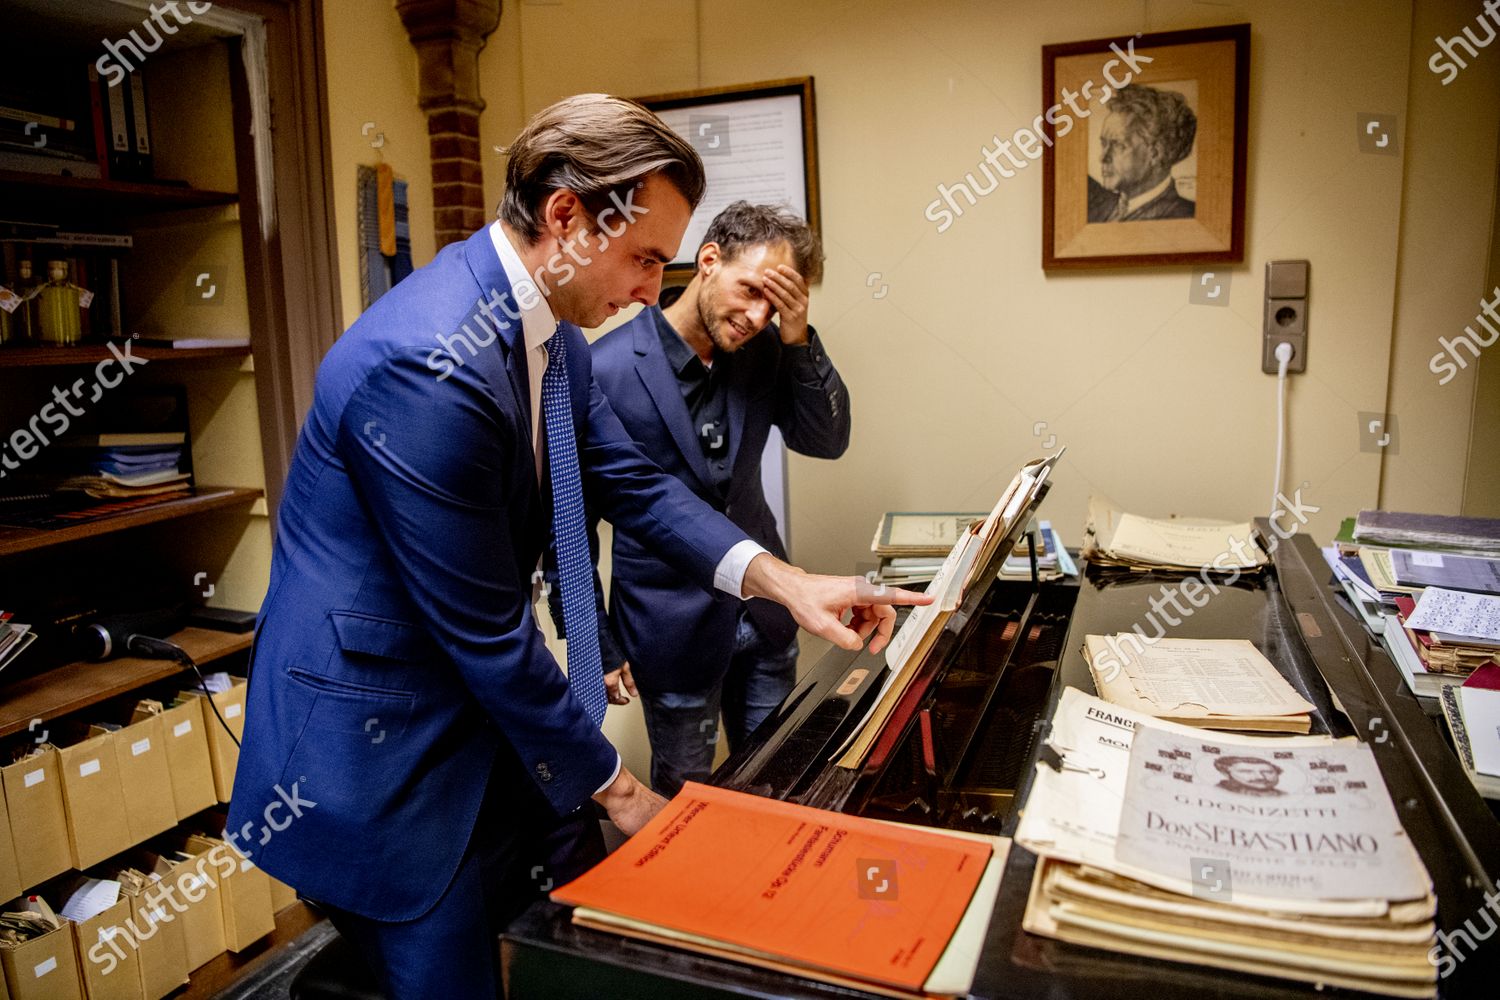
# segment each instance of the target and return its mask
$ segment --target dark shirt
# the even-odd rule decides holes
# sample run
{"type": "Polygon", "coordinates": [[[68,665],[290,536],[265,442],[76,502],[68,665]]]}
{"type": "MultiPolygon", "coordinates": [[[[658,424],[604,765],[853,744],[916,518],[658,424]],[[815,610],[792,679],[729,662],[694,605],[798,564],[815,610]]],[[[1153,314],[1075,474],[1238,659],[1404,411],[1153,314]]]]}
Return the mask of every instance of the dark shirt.
{"type": "MultiPolygon", "coordinates": [[[[728,495],[731,478],[728,401],[734,355],[721,353],[715,347],[712,365],[705,365],[696,352],[675,330],[662,312],[656,313],[656,327],[669,365],[675,375],[710,472],[711,484],[720,497],[728,495]]],[[[823,385],[825,375],[817,363],[823,359],[821,348],[816,346],[816,333],[810,329],[808,343],[783,347],[783,354],[792,378],[805,385],[823,385]]],[[[779,336],[778,328],[771,324],[757,336],[779,336]]]]}
{"type": "Polygon", "coordinates": [[[730,479],[729,456],[728,385],[733,356],[721,354],[715,348],[713,365],[706,366],[698,355],[676,332],[659,310],[656,315],[656,326],[668,363],[675,375],[710,472],[711,485],[720,496],[727,495],[730,479]]]}

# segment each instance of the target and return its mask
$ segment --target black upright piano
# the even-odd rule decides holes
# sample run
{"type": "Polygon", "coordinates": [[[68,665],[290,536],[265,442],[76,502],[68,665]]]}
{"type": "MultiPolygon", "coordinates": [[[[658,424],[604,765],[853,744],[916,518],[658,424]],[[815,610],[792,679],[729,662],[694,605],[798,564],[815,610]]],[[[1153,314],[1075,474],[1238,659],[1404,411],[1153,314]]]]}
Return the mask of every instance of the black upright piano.
{"type": "MultiPolygon", "coordinates": [[[[828,762],[877,696],[885,668],[883,657],[834,649],[821,658],[780,708],[712,777],[719,786],[851,814],[1010,836],[1016,827],[1049,720],[1065,685],[1095,693],[1081,650],[1085,634],[1114,634],[1146,621],[1152,599],[1185,574],[1125,571],[1088,565],[1081,580],[1014,582],[997,578],[999,557],[980,574],[858,772],[828,762]]],[[[1438,928],[1463,956],[1438,986],[1441,998],[1496,997],[1500,962],[1500,932],[1467,948],[1455,931],[1490,929],[1481,912],[1500,879],[1500,820],[1467,780],[1434,705],[1421,703],[1339,593],[1317,544],[1302,535],[1275,542],[1264,519],[1257,524],[1273,551],[1273,566],[1257,576],[1243,576],[1166,632],[1177,638],[1249,638],[1316,708],[1312,731],[1360,737],[1371,743],[1398,813],[1433,879],[1439,905],[1438,928]]],[[[507,994],[513,1000],[540,998],[850,998],[866,994],[572,926],[568,908],[541,902],[526,912],[501,939],[507,994]]],[[[971,997],[1064,1000],[1113,997],[1189,1000],[1360,995],[1349,991],[1128,956],[1037,937],[1020,930],[1036,857],[1018,846],[1011,851],[971,997]]]]}

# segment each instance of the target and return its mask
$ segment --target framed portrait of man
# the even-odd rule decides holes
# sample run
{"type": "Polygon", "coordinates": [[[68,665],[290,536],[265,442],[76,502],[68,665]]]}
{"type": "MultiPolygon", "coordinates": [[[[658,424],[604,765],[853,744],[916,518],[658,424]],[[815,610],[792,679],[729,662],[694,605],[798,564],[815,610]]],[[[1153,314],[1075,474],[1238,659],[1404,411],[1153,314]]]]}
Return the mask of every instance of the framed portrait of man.
{"type": "Polygon", "coordinates": [[[1043,46],[1043,109],[1036,122],[1044,149],[1043,267],[1048,270],[1235,261],[1243,260],[1250,25],[1240,24],[1043,46]]]}

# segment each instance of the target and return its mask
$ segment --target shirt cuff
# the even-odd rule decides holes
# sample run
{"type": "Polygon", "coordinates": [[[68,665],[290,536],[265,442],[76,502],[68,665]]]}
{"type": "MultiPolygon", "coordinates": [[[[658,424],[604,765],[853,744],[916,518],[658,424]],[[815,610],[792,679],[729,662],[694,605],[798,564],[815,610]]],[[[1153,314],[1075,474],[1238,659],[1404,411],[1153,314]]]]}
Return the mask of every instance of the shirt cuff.
{"type": "Polygon", "coordinates": [[[750,539],[745,539],[733,545],[723,557],[716,568],[714,582],[715,587],[739,599],[743,599],[743,582],[750,563],[756,556],[769,551],[758,543],[750,539]]]}
{"type": "Polygon", "coordinates": [[[622,760],[617,751],[617,760],[613,772],[608,780],[596,790],[595,795],[602,793],[605,790],[617,779],[621,771],[622,765],[622,760]]]}

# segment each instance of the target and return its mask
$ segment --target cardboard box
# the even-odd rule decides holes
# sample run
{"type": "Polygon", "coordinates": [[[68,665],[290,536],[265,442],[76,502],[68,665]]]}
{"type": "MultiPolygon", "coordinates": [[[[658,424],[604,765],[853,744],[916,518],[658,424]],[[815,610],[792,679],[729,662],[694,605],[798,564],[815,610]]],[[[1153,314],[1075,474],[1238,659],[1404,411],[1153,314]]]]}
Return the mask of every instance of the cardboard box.
{"type": "Polygon", "coordinates": [[[49,748],[27,759],[0,769],[0,783],[4,787],[12,841],[22,889],[31,888],[67,870],[72,864],[60,773],[60,758],[57,750],[49,748]]]}
{"type": "MultiPolygon", "coordinates": [[[[243,738],[245,700],[247,691],[245,678],[233,676],[231,689],[210,696],[223,720],[223,726],[208,705],[202,705],[203,721],[208,740],[215,792],[219,803],[229,803],[239,755],[239,746],[235,741],[243,738]],[[225,730],[226,724],[233,734],[233,740],[225,730]]],[[[201,691],[188,690],[181,693],[202,702],[208,697],[201,691]]]]}
{"type": "Polygon", "coordinates": [[[160,716],[151,716],[139,722],[126,726],[111,734],[117,759],[124,802],[129,845],[137,844],[174,826],[177,821],[167,750],[160,716]]]}
{"type": "Polygon", "coordinates": [[[73,931],[66,922],[62,927],[41,937],[12,946],[0,946],[0,963],[11,1000],[85,1000],[78,969],[73,931]]]}
{"type": "Polygon", "coordinates": [[[21,882],[19,865],[16,857],[8,812],[2,786],[0,786],[0,899],[9,899],[20,895],[24,887],[21,882]]]}
{"type": "Polygon", "coordinates": [[[126,817],[126,807],[113,735],[105,733],[59,749],[64,805],[73,867],[82,870],[130,847],[132,843],[126,817]]]}
{"type": "Polygon", "coordinates": [[[216,804],[217,800],[212,766],[202,699],[188,699],[184,703],[165,710],[160,716],[170,771],[173,800],[177,820],[182,820],[216,804]]]}
{"type": "Polygon", "coordinates": [[[297,894],[295,889],[273,877],[267,876],[270,882],[271,890],[271,901],[273,914],[278,914],[283,910],[297,902],[297,894]]]}
{"type": "MultiPolygon", "coordinates": [[[[138,952],[139,978],[144,1000],[159,1000],[189,981],[184,924],[163,891],[163,884],[157,883],[142,893],[124,895],[129,907],[125,927],[138,952]]],[[[143,872],[152,871],[154,864],[138,854],[129,859],[129,863],[143,872]]]]}
{"type": "Polygon", "coordinates": [[[269,876],[224,841],[214,838],[195,836],[189,839],[189,850],[209,858],[220,878],[219,888],[224,920],[226,949],[232,952],[242,951],[275,929],[269,876]]]}
{"type": "Polygon", "coordinates": [[[225,929],[218,870],[204,853],[189,861],[182,861],[172,865],[162,879],[168,886],[170,904],[176,920],[181,921],[187,971],[191,972],[226,951],[225,929]]]}
{"type": "Polygon", "coordinates": [[[140,975],[139,953],[125,924],[132,912],[129,898],[122,896],[115,905],[86,921],[71,925],[74,931],[79,967],[87,1000],[144,1000],[140,975]]]}

